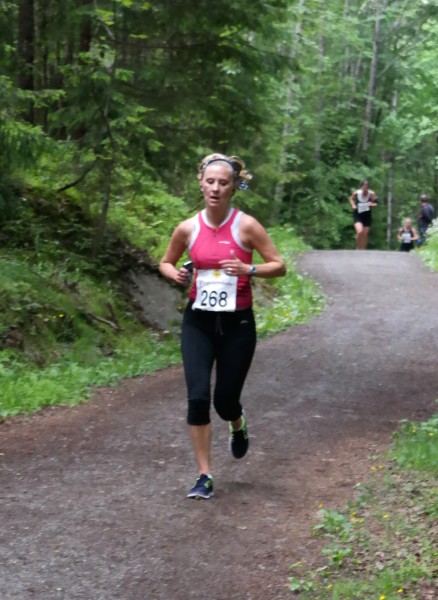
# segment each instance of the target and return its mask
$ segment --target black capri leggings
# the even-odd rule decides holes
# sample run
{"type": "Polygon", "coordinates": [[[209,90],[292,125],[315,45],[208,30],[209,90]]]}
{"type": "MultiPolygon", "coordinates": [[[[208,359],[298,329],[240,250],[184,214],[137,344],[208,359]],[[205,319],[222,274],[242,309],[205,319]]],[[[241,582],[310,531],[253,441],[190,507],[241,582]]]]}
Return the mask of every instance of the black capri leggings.
{"type": "Polygon", "coordinates": [[[188,410],[187,421],[189,425],[204,425],[210,423],[211,387],[211,376],[214,362],[216,361],[216,380],[213,398],[214,406],[219,416],[226,421],[235,421],[242,415],[240,397],[245,380],[252,361],[256,344],[256,332],[254,315],[251,308],[233,312],[216,312],[192,310],[193,302],[189,302],[185,310],[183,319],[181,345],[188,396],[188,410]]]}

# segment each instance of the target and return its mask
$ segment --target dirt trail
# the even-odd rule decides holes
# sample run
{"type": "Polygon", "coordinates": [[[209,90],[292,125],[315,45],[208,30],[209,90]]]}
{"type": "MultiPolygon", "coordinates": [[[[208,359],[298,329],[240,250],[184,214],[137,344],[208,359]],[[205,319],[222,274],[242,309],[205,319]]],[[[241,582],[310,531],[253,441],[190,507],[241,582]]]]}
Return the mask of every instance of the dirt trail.
{"type": "Polygon", "coordinates": [[[310,323],[259,343],[244,395],[251,437],[250,453],[241,461],[232,460],[227,451],[227,427],[214,416],[214,457],[215,499],[195,502],[184,497],[196,474],[185,428],[185,394],[181,368],[172,368],[151,376],[127,381],[115,390],[100,390],[91,403],[74,409],[53,409],[30,417],[10,420],[0,425],[1,501],[0,600],[267,600],[292,598],[287,586],[289,564],[318,555],[320,543],[310,536],[310,525],[319,505],[340,506],[354,493],[354,485],[369,475],[374,453],[385,449],[400,418],[422,419],[433,413],[438,392],[437,346],[438,334],[438,275],[425,269],[415,255],[392,252],[329,251],[308,253],[301,259],[301,269],[321,284],[330,301],[324,313],[310,323]]]}

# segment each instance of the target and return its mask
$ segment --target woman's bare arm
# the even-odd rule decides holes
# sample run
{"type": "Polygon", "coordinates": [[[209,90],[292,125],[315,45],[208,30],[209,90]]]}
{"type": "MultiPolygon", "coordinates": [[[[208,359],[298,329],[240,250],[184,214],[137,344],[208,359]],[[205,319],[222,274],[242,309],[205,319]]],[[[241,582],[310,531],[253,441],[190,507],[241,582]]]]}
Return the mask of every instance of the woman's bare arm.
{"type": "Polygon", "coordinates": [[[180,270],[176,268],[176,264],[186,250],[189,241],[191,229],[190,226],[190,220],[186,220],[179,224],[175,229],[172,235],[168,246],[160,262],[159,269],[162,275],[171,281],[180,285],[183,285],[187,283],[189,276],[189,271],[181,266],[180,270]]]}
{"type": "MultiPolygon", "coordinates": [[[[263,278],[275,278],[286,274],[286,267],[280,254],[263,226],[254,218],[248,215],[243,215],[240,224],[240,237],[243,244],[248,247],[257,251],[265,262],[257,265],[257,269],[256,276],[263,278]]],[[[237,262],[238,275],[250,275],[250,265],[244,264],[233,256],[229,260],[220,262],[224,269],[236,267],[237,262]]]]}

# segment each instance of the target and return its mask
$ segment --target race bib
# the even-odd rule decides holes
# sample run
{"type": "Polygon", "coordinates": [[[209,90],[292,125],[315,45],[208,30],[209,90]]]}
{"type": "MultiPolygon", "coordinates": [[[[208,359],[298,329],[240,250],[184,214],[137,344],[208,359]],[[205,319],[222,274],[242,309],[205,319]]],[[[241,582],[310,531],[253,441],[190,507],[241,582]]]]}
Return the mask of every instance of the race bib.
{"type": "Polygon", "coordinates": [[[360,202],[357,204],[358,208],[358,213],[362,213],[370,210],[370,206],[366,203],[364,202],[360,202]]]}
{"type": "Polygon", "coordinates": [[[214,269],[209,270],[198,270],[196,282],[196,298],[192,308],[208,311],[217,312],[232,312],[236,310],[237,285],[238,277],[227,275],[224,270],[214,269]]]}
{"type": "Polygon", "coordinates": [[[407,232],[403,232],[405,233],[402,233],[402,239],[403,243],[409,243],[412,241],[412,237],[411,233],[407,232]]]}

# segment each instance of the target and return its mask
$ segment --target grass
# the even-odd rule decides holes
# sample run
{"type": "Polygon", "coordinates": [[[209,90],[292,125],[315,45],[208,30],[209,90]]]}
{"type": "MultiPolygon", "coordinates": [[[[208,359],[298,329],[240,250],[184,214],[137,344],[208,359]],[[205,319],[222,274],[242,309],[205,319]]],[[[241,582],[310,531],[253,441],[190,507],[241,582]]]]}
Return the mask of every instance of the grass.
{"type": "MultiPolygon", "coordinates": [[[[372,466],[370,479],[357,487],[355,498],[341,510],[321,508],[316,517],[312,532],[326,541],[318,565],[298,563],[292,565],[289,586],[292,596],[298,596],[303,600],[394,600],[402,598],[413,600],[432,600],[438,596],[438,414],[422,424],[403,420],[395,433],[388,454],[372,466]]],[[[418,250],[426,265],[438,271],[438,221],[429,231],[428,242],[418,250]]]]}
{"type": "Polygon", "coordinates": [[[313,316],[320,313],[324,307],[325,299],[318,285],[299,274],[295,266],[295,259],[297,255],[311,249],[296,236],[292,227],[278,227],[270,230],[271,237],[287,265],[288,271],[286,276],[267,282],[263,280],[255,280],[255,308],[258,337],[262,338],[285,330],[295,325],[307,322],[313,316]]]}
{"type": "Polygon", "coordinates": [[[80,260],[69,260],[62,263],[51,260],[49,256],[37,256],[19,251],[11,251],[0,256],[0,333],[4,349],[0,351],[0,418],[32,412],[49,405],[77,404],[88,399],[94,386],[114,385],[124,378],[132,377],[166,367],[179,361],[179,350],[177,340],[157,334],[145,328],[136,320],[129,307],[123,302],[117,289],[110,281],[98,281],[84,271],[80,260]],[[113,327],[103,323],[99,318],[112,323],[113,327]]]}
{"type": "Polygon", "coordinates": [[[414,600],[435,598],[438,590],[438,463],[436,459],[438,451],[438,414],[427,422],[411,424],[403,422],[395,435],[389,452],[380,463],[372,466],[369,480],[357,486],[357,496],[342,510],[329,510],[322,507],[316,517],[313,533],[324,538],[327,542],[322,552],[324,559],[317,567],[299,563],[292,565],[288,588],[302,599],[360,600],[365,599],[394,600],[399,597],[414,600]]]}
{"type": "Polygon", "coordinates": [[[424,470],[428,469],[429,465],[434,465],[438,471],[438,415],[437,415],[425,423],[412,423],[406,420],[401,421],[401,431],[394,433],[394,458],[398,464],[404,467],[413,468],[419,470],[424,470]]]}
{"type": "Polygon", "coordinates": [[[179,346],[176,340],[167,340],[164,344],[153,334],[144,331],[119,338],[117,347],[111,356],[94,356],[90,361],[83,354],[80,361],[72,354],[66,354],[61,362],[54,362],[43,368],[39,368],[15,361],[11,364],[11,357],[9,353],[0,353],[0,379],[2,390],[0,405],[0,417],[4,418],[14,415],[33,412],[43,407],[53,405],[75,405],[85,401],[89,398],[93,387],[107,385],[114,386],[124,378],[133,377],[152,372],[180,361],[179,346]]]}
{"type": "MultiPolygon", "coordinates": [[[[62,263],[40,253],[37,258],[15,250],[0,257],[0,290],[2,300],[0,304],[0,336],[8,336],[17,347],[10,345],[0,353],[0,418],[32,412],[49,405],[73,405],[86,401],[95,386],[116,385],[121,379],[142,375],[180,362],[179,339],[170,335],[160,336],[146,329],[136,321],[110,281],[97,281],[86,273],[84,261],[77,257],[65,258],[62,263]],[[110,320],[116,318],[121,330],[117,332],[90,320],[90,314],[110,320]],[[114,308],[114,316],[106,314],[108,303],[114,308]]],[[[323,297],[317,286],[299,275],[294,268],[294,256],[308,248],[297,237],[291,228],[275,228],[271,234],[288,264],[288,276],[271,282],[257,280],[255,299],[259,337],[265,337],[307,320],[322,309],[323,297]]],[[[55,249],[52,253],[56,260],[58,254],[55,249]]]]}

